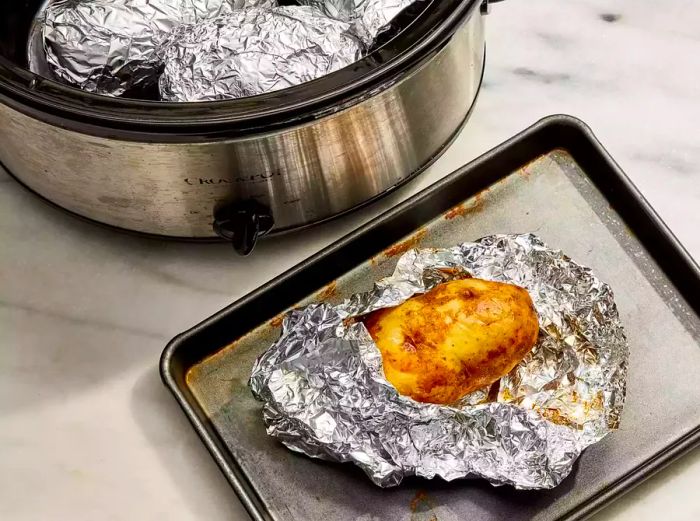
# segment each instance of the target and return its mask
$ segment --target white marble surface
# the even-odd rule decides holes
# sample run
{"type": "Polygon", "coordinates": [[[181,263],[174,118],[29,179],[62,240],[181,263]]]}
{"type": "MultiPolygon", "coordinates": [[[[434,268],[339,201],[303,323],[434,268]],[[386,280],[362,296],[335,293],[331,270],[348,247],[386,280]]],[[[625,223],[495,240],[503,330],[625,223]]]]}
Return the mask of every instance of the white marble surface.
{"type": "MultiPolygon", "coordinates": [[[[0,172],[0,469],[0,518],[9,520],[246,519],[240,504],[157,377],[158,356],[169,339],[380,212],[550,113],[570,113],[585,120],[693,255],[700,259],[700,148],[696,131],[700,116],[700,4],[695,0],[511,0],[494,6],[488,21],[488,65],[483,92],[471,121],[459,140],[428,173],[407,189],[366,210],[303,234],[268,241],[249,259],[234,258],[228,246],[177,244],[122,236],[76,221],[40,203],[0,172]]],[[[669,467],[598,515],[598,520],[700,520],[700,450],[669,467]]]]}

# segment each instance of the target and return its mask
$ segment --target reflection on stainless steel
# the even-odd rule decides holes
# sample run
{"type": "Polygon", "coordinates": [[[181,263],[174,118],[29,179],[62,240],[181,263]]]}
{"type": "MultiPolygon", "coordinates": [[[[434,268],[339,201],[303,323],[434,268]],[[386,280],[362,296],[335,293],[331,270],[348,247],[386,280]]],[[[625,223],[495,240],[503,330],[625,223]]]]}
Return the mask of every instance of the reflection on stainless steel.
{"type": "Polygon", "coordinates": [[[364,46],[351,31],[351,24],[328,17],[313,7],[290,6],[271,9],[245,9],[222,17],[192,25],[185,25],[175,31],[165,49],[165,68],[159,82],[161,98],[166,101],[211,101],[252,96],[291,87],[323,76],[356,62],[362,57],[364,46]]]}
{"type": "Polygon", "coordinates": [[[241,8],[259,5],[269,7],[276,4],[275,0],[87,0],[55,0],[37,15],[43,27],[43,44],[45,52],[45,61],[31,48],[29,53],[31,70],[39,74],[46,73],[46,64],[50,72],[50,77],[90,92],[106,95],[119,96],[131,89],[144,87],[157,81],[162,62],[159,53],[163,39],[181,24],[190,24],[233,12],[241,8]]]}
{"type": "Polygon", "coordinates": [[[296,227],[327,218],[358,205],[405,180],[437,154],[462,123],[476,96],[483,68],[484,48],[483,19],[478,13],[472,16],[441,50],[416,71],[363,101],[303,126],[237,140],[170,144],[109,139],[70,131],[42,122],[0,104],[0,158],[12,173],[32,189],[66,209],[104,223],[143,232],[182,237],[213,238],[212,223],[214,208],[222,203],[254,197],[272,210],[276,231],[296,227]]]}

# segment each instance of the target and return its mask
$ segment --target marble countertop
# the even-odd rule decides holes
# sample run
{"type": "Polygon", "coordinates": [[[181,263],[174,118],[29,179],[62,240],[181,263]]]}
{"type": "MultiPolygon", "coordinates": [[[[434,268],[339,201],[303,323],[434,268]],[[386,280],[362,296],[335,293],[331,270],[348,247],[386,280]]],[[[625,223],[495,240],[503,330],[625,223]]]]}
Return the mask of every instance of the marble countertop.
{"type": "MultiPolygon", "coordinates": [[[[585,120],[695,258],[700,258],[700,146],[696,132],[700,114],[700,5],[696,0],[532,0],[495,3],[488,19],[488,63],[482,94],[468,127],[435,166],[410,186],[365,210],[304,233],[263,243],[250,259],[236,258],[227,245],[196,245],[157,241],[120,235],[78,221],[42,204],[0,171],[0,463],[0,518],[16,520],[247,519],[242,507],[158,377],[157,361],[168,340],[396,203],[550,113],[569,113],[585,120]]],[[[597,520],[700,520],[700,451],[694,451],[598,514],[597,520]]]]}

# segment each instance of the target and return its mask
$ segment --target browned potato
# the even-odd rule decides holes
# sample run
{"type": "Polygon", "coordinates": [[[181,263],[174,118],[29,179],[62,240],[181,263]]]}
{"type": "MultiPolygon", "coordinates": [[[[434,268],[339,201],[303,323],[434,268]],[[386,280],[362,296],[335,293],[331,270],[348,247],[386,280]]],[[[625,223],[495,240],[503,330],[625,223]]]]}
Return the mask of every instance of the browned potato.
{"type": "Polygon", "coordinates": [[[414,296],[399,306],[376,311],[364,317],[363,321],[382,354],[385,376],[400,393],[421,402],[449,404],[474,391],[490,384],[510,372],[534,346],[538,335],[538,319],[531,299],[526,290],[514,285],[475,279],[462,279],[441,284],[423,295],[414,296]]]}

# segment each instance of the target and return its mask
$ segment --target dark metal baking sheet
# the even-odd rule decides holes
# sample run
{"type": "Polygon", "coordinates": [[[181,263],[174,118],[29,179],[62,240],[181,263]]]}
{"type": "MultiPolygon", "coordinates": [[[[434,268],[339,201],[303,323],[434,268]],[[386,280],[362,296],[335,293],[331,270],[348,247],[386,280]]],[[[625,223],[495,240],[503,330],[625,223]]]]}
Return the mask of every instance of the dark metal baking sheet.
{"type": "Polygon", "coordinates": [[[341,520],[434,520],[445,521],[582,519],[700,442],[700,270],[582,122],[566,116],[554,116],[544,120],[373,221],[177,338],[163,351],[160,374],[254,519],[341,520]],[[628,396],[620,430],[584,452],[571,475],[555,490],[522,492],[507,487],[495,488],[479,480],[446,482],[413,479],[394,489],[380,490],[353,466],[325,463],[292,453],[265,434],[259,406],[245,385],[254,360],[279,334],[280,314],[290,307],[314,300],[338,301],[351,293],[369,289],[374,280],[392,272],[397,256],[413,246],[447,246],[493,233],[534,232],[595,272],[612,286],[631,345],[628,396]]]}

